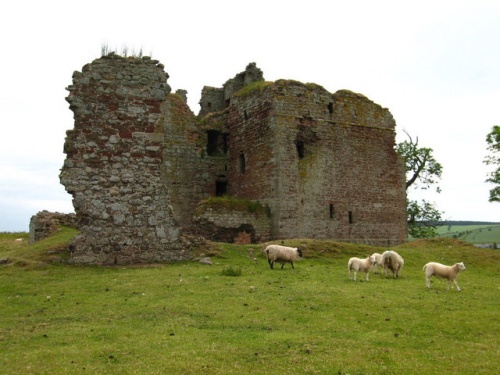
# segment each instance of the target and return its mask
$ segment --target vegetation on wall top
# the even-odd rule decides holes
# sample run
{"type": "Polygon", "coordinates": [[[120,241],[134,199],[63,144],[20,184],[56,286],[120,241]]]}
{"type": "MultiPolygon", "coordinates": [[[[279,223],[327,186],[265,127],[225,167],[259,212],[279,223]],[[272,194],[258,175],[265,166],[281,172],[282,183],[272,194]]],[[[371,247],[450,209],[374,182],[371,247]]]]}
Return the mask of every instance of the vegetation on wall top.
{"type": "Polygon", "coordinates": [[[203,211],[209,208],[217,210],[228,210],[248,212],[248,213],[263,214],[270,216],[270,210],[268,206],[264,205],[259,202],[252,201],[248,199],[244,199],[228,196],[222,196],[220,197],[211,197],[201,202],[199,206],[197,211],[203,211]]]}
{"type": "MultiPolygon", "coordinates": [[[[134,57],[141,58],[144,56],[143,54],[143,50],[141,47],[137,52],[134,47],[130,49],[128,46],[122,46],[119,52],[117,48],[112,49],[108,44],[102,44],[101,47],[101,56],[106,56],[110,54],[116,54],[126,58],[127,57],[134,57]]],[[[150,52],[149,56],[152,57],[152,53],[150,52]]]]}
{"type": "Polygon", "coordinates": [[[256,91],[261,91],[267,87],[273,84],[273,82],[267,81],[256,81],[258,82],[253,82],[245,86],[233,95],[236,95],[234,96],[245,97],[251,94],[256,91]]]}

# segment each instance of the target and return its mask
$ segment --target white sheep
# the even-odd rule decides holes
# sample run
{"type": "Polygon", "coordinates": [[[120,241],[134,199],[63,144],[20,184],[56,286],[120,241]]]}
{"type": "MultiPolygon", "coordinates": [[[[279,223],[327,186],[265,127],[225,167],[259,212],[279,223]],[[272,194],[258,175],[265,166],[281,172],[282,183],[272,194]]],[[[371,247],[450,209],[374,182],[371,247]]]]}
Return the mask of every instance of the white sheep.
{"type": "Polygon", "coordinates": [[[372,256],[373,257],[375,261],[374,268],[374,273],[378,273],[377,268],[379,266],[383,267],[382,258],[382,254],[377,253],[373,253],[372,256]]]}
{"type": "Polygon", "coordinates": [[[386,271],[391,270],[394,278],[398,278],[400,272],[404,265],[404,259],[396,252],[391,250],[387,250],[382,255],[382,263],[384,271],[384,275],[388,276],[386,271]]]}
{"type": "Polygon", "coordinates": [[[426,277],[426,284],[427,288],[431,287],[430,277],[434,276],[443,278],[447,278],[448,282],[447,289],[448,291],[452,282],[453,282],[458,292],[461,290],[458,285],[456,280],[458,276],[459,272],[465,270],[466,268],[463,262],[456,263],[452,266],[448,266],[438,263],[434,262],[430,262],[423,266],[423,271],[425,271],[426,277]]]}
{"type": "Polygon", "coordinates": [[[293,262],[297,261],[299,257],[304,257],[301,249],[297,248],[289,247],[278,245],[268,245],[265,250],[266,256],[271,269],[273,269],[276,262],[281,263],[281,269],[283,269],[285,263],[291,263],[292,268],[294,268],[293,262]]]}
{"type": "Polygon", "coordinates": [[[375,263],[375,259],[371,256],[366,256],[368,257],[364,259],[353,257],[349,259],[348,264],[349,279],[352,280],[351,273],[352,270],[354,275],[353,280],[356,281],[357,272],[366,272],[366,281],[369,281],[369,272],[373,267],[375,263]]]}

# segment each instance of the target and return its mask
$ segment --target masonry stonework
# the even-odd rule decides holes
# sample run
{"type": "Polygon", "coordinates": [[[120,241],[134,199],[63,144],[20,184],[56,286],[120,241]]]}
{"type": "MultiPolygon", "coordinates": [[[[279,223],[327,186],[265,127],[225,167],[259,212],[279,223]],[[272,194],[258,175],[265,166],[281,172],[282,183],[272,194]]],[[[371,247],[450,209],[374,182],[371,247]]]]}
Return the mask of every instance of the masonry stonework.
{"type": "Polygon", "coordinates": [[[149,58],[126,58],[112,54],[93,61],[74,74],[67,99],[74,114],[74,129],[67,132],[65,147],[66,159],[61,172],[61,182],[72,197],[81,232],[73,243],[72,260],[81,263],[124,263],[180,260],[190,258],[189,235],[202,235],[208,239],[229,241],[240,230],[250,233],[253,241],[302,237],[355,242],[384,246],[397,244],[406,241],[406,201],[404,164],[395,151],[395,122],[390,112],[362,95],[345,90],[330,93],[319,85],[288,81],[265,82],[261,71],[253,63],[219,88],[203,87],[198,116],[186,105],[186,91],[171,93],[162,64],[149,58]],[[256,202],[268,208],[269,216],[258,216],[232,209],[218,210],[212,207],[200,214],[199,208],[208,197],[227,196],[256,202]]]}
{"type": "Polygon", "coordinates": [[[56,212],[50,212],[45,210],[39,212],[31,217],[29,225],[29,243],[33,244],[50,236],[61,229],[59,228],[63,226],[74,228],[78,227],[77,226],[76,214],[70,213],[69,214],[56,212]]]}
{"type": "Polygon", "coordinates": [[[164,130],[160,121],[162,114],[161,107],[170,91],[166,82],[168,77],[159,62],[148,59],[127,59],[112,54],[83,67],[82,72],[74,72],[72,85],[68,87],[70,93],[67,99],[74,114],[75,123],[73,130],[68,131],[64,150],[67,156],[60,176],[62,184],[73,197],[73,202],[81,233],[72,243],[72,260],[79,263],[125,263],[178,260],[187,258],[180,239],[180,229],[174,218],[167,188],[163,181],[163,168],[164,130]]]}

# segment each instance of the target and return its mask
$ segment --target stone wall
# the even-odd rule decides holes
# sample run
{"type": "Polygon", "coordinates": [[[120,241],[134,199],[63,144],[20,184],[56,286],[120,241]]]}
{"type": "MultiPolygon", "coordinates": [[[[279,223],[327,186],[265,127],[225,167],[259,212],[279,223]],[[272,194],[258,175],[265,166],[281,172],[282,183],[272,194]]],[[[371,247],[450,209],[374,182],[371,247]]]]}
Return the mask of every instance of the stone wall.
{"type": "Polygon", "coordinates": [[[72,261],[80,263],[116,264],[125,263],[177,260],[185,259],[189,256],[182,244],[179,225],[174,220],[169,194],[164,183],[163,162],[164,134],[162,106],[170,89],[167,83],[168,76],[158,62],[147,57],[139,58],[124,58],[111,53],[83,67],[82,72],[73,73],[73,84],[67,88],[70,93],[67,99],[74,114],[74,129],[67,132],[64,151],[67,155],[60,176],[61,182],[72,196],[81,234],[72,243],[72,261]]]}
{"type": "Polygon", "coordinates": [[[204,86],[202,90],[201,98],[199,103],[201,108],[199,114],[200,116],[204,116],[210,113],[215,112],[222,111],[226,106],[226,102],[224,98],[224,92],[223,88],[216,88],[208,86],[204,86]]]}
{"type": "Polygon", "coordinates": [[[61,226],[77,228],[77,219],[75,214],[70,213],[70,214],[54,212],[50,212],[45,210],[39,212],[31,217],[29,227],[29,243],[32,244],[50,236],[59,230],[61,226]]]}
{"type": "Polygon", "coordinates": [[[256,243],[269,241],[271,238],[271,219],[266,211],[258,211],[254,212],[247,210],[232,209],[212,207],[206,207],[202,203],[195,212],[193,223],[193,230],[198,235],[213,241],[231,243],[236,242],[243,232],[249,235],[249,243],[256,243]]]}
{"type": "Polygon", "coordinates": [[[278,81],[272,84],[264,84],[250,93],[233,96],[228,116],[231,137],[229,178],[229,191],[231,195],[257,200],[268,205],[273,213],[272,238],[306,237],[365,243],[386,246],[404,242],[406,238],[406,202],[404,165],[395,151],[395,123],[390,112],[361,95],[346,91],[331,94],[319,85],[307,85],[293,81],[278,81]]]}

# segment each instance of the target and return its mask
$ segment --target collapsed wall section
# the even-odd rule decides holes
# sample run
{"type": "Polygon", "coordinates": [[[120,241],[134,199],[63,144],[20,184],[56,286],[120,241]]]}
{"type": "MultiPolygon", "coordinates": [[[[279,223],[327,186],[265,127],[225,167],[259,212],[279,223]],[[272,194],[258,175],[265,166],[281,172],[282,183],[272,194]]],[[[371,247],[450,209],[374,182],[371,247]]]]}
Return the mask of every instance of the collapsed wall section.
{"type": "Polygon", "coordinates": [[[216,116],[211,116],[214,121],[210,122],[211,126],[209,131],[199,124],[196,118],[185,102],[180,99],[177,94],[170,94],[162,105],[164,116],[161,121],[165,134],[163,149],[163,177],[164,183],[170,195],[170,201],[176,221],[183,229],[184,233],[191,233],[193,213],[201,200],[216,195],[217,180],[225,181],[225,163],[224,147],[216,145],[211,149],[208,145],[209,134],[222,134],[221,127],[214,124],[216,116]]]}
{"type": "Polygon", "coordinates": [[[170,90],[162,65],[148,57],[138,58],[126,58],[111,54],[85,65],[81,71],[73,73],[73,84],[66,89],[70,92],[67,99],[74,114],[74,129],[67,132],[64,150],[66,157],[60,176],[61,182],[72,196],[81,234],[75,238],[71,246],[73,262],[82,263],[113,264],[164,261],[185,259],[188,255],[182,250],[179,226],[175,223],[166,188],[162,176],[163,163],[164,131],[160,121],[162,117],[162,104],[170,90]]]}

